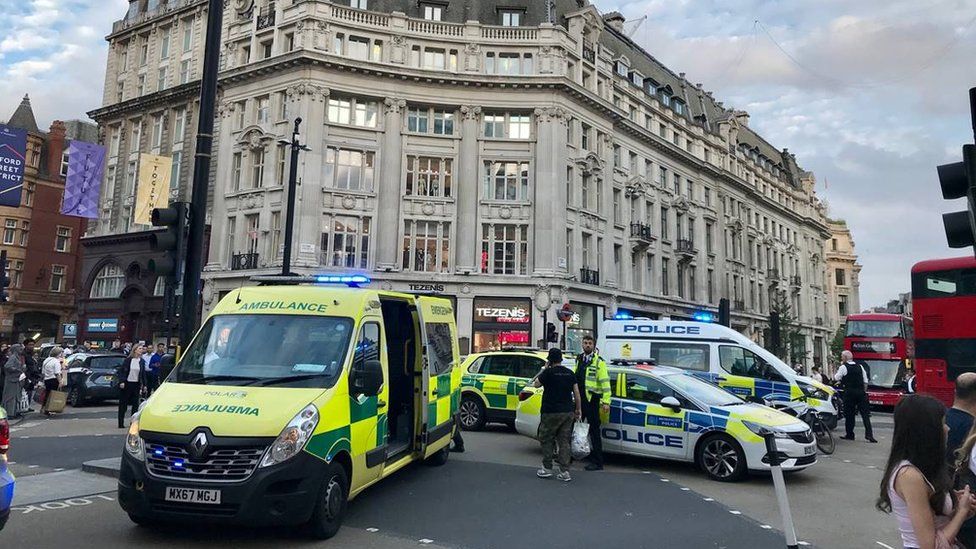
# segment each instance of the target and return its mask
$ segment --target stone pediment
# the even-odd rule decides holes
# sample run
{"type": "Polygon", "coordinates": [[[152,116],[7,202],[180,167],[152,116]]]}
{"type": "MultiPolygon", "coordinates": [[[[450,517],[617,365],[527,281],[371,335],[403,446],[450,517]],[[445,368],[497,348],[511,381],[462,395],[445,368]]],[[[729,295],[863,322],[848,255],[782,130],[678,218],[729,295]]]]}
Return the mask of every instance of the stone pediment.
{"type": "Polygon", "coordinates": [[[628,179],[625,184],[625,195],[627,198],[631,198],[649,195],[652,186],[648,180],[643,176],[637,175],[628,179]]]}
{"type": "Polygon", "coordinates": [[[603,174],[605,162],[600,156],[593,152],[589,152],[588,154],[575,160],[576,165],[582,170],[584,174],[594,176],[599,176],[603,174]]]}
{"type": "Polygon", "coordinates": [[[237,142],[237,147],[244,151],[248,151],[266,147],[277,139],[277,136],[267,133],[259,126],[255,125],[244,128],[241,132],[237,142]]]}

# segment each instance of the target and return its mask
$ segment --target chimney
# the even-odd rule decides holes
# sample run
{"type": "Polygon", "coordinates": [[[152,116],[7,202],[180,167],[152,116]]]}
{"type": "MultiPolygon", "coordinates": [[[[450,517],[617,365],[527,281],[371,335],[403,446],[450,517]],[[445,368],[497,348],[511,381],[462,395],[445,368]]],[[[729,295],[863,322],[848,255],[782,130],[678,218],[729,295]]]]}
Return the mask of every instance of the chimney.
{"type": "Polygon", "coordinates": [[[52,178],[60,176],[62,156],[66,149],[66,128],[64,123],[60,120],[56,120],[51,124],[47,138],[47,172],[52,178]]]}
{"type": "Polygon", "coordinates": [[[604,16],[604,21],[611,27],[619,32],[624,32],[623,26],[626,20],[624,16],[619,12],[615,11],[609,13],[604,16]]]}

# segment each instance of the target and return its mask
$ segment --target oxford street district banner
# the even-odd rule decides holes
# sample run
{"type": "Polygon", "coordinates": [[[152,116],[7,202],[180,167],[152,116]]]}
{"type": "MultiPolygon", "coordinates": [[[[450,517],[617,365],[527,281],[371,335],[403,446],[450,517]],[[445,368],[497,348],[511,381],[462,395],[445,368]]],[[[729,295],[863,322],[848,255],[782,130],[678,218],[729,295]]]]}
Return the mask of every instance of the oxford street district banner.
{"type": "Polygon", "coordinates": [[[19,207],[21,203],[21,193],[23,185],[27,144],[27,131],[19,128],[13,128],[0,124],[0,205],[4,206],[19,207]]]}

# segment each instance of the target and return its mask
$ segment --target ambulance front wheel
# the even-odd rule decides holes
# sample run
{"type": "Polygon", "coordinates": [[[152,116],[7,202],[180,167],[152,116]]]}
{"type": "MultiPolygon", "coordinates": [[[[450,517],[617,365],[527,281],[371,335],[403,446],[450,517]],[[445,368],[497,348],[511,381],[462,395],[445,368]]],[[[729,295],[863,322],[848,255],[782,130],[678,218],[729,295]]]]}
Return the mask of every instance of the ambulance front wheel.
{"type": "Polygon", "coordinates": [[[475,431],[479,431],[483,429],[487,419],[487,412],[485,406],[478,397],[468,395],[463,397],[460,404],[458,413],[461,425],[464,430],[475,431]]]}
{"type": "Polygon", "coordinates": [[[345,470],[340,464],[334,462],[329,464],[326,471],[324,484],[309,525],[311,534],[318,539],[328,539],[333,537],[338,531],[341,526],[347,509],[348,491],[349,482],[345,470]]]}

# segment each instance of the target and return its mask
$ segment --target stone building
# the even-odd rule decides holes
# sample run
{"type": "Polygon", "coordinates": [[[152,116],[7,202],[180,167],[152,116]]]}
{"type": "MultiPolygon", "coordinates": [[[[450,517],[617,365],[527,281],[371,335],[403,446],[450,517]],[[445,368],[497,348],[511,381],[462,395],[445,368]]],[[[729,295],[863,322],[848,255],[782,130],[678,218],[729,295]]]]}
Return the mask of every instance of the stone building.
{"type": "Polygon", "coordinates": [[[835,328],[845,323],[847,315],[860,312],[859,285],[859,277],[862,266],[857,262],[858,258],[852,234],[845,221],[841,220],[829,220],[830,238],[826,241],[825,248],[827,271],[827,287],[830,305],[828,319],[830,326],[835,328]]]}
{"type": "Polygon", "coordinates": [[[20,340],[25,337],[37,337],[41,339],[74,340],[76,321],[74,306],[80,266],[80,252],[79,239],[85,230],[86,219],[60,214],[67,166],[63,156],[71,140],[90,138],[95,129],[91,123],[53,121],[46,133],[39,129],[29,98],[25,96],[7,123],[11,127],[28,130],[27,161],[20,208],[0,206],[0,218],[3,224],[0,245],[7,253],[7,271],[11,284],[8,290],[9,301],[0,307],[0,334],[6,340],[20,340]]]}
{"type": "MultiPolygon", "coordinates": [[[[242,0],[228,3],[223,27],[210,245],[203,296],[204,310],[252,276],[280,271],[289,157],[278,141],[290,138],[294,117],[302,117],[302,141],[311,149],[300,156],[293,270],[298,272],[349,271],[369,273],[377,287],[441,294],[455,301],[463,351],[539,343],[547,322],[558,323],[554,309],[568,302],[576,314],[565,326],[566,347],[575,348],[584,333],[598,334],[600,320],[618,315],[688,318],[703,310],[715,312],[720,297],[732,300],[734,327],[761,341],[774,294],[781,291],[799,318],[807,362],[823,360],[828,334],[823,242],[829,237],[824,209],[814,192],[814,179],[786,149],[775,148],[750,127],[748,113],[727,108],[707,91],[664,66],[624,34],[620,14],[603,14],[583,0],[438,1],[354,0],[350,2],[242,0]]],[[[125,21],[116,24],[108,68],[106,102],[128,81],[118,69],[119,43],[164,27],[166,15],[143,14],[137,1],[125,21]]],[[[133,106],[99,122],[151,116],[151,106],[133,106]]],[[[123,223],[125,213],[114,201],[110,211],[123,223]]],[[[201,2],[175,2],[189,10],[201,2]]],[[[119,232],[101,223],[100,233],[119,232]]]]}

